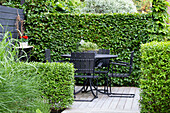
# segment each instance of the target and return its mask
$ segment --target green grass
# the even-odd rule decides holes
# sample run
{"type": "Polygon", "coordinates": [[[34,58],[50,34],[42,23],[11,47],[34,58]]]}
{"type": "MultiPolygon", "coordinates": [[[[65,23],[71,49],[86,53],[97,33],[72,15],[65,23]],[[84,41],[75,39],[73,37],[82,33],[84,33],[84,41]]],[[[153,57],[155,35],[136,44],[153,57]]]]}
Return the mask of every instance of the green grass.
{"type": "Polygon", "coordinates": [[[12,36],[10,32],[6,32],[3,36],[3,40],[0,44],[0,112],[3,113],[35,113],[39,111],[39,109],[43,113],[49,113],[50,111],[50,105],[41,97],[41,93],[39,90],[39,85],[40,83],[37,76],[35,75],[37,70],[35,66],[27,62],[24,63],[19,61],[19,58],[16,57],[17,50],[15,49],[15,45],[12,44],[12,39],[7,42],[6,41],[7,38],[12,36]]]}

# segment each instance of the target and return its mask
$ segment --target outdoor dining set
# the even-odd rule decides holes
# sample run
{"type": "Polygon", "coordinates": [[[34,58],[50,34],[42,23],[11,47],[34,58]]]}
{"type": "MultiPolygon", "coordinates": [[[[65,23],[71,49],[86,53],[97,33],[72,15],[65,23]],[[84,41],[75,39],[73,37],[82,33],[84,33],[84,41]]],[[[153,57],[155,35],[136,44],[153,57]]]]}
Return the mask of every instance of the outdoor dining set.
{"type": "MultiPolygon", "coordinates": [[[[132,67],[133,61],[134,51],[131,52],[129,56],[131,61],[127,62],[118,61],[115,59],[119,56],[117,55],[112,55],[110,54],[110,50],[103,49],[99,49],[97,53],[93,52],[72,52],[71,54],[67,54],[61,55],[61,57],[69,59],[69,61],[67,62],[73,63],[75,69],[75,73],[74,77],[77,78],[81,78],[85,81],[83,81],[83,85],[78,91],[74,90],[74,95],[75,95],[81,92],[87,92],[91,91],[93,98],[89,100],[76,100],[76,98],[75,97],[75,101],[79,101],[90,102],[97,98],[98,98],[98,93],[101,93],[109,96],[110,97],[119,97],[130,98],[134,98],[135,94],[113,93],[111,89],[112,83],[113,82],[112,77],[128,77],[130,76],[132,71],[132,67]],[[128,72],[122,71],[126,73],[123,73],[117,72],[118,65],[119,66],[124,66],[127,68],[128,72]],[[102,77],[103,80],[104,79],[103,89],[98,89],[98,79],[102,77]]],[[[46,61],[51,62],[50,51],[50,49],[46,49],[45,51],[45,55],[46,61]]],[[[64,61],[55,61],[58,62],[66,62],[64,61]]]]}

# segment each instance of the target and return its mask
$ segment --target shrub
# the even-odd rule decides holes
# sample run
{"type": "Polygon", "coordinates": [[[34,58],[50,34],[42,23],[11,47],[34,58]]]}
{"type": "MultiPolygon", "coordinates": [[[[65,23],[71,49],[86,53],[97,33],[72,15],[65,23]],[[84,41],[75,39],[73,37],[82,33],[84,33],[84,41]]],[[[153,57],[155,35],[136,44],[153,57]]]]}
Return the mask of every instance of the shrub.
{"type": "Polygon", "coordinates": [[[141,65],[142,75],[140,79],[141,97],[140,104],[141,102],[141,113],[154,113],[152,112],[161,113],[169,113],[170,111],[169,107],[170,99],[170,95],[169,97],[170,92],[169,85],[170,85],[170,81],[169,77],[170,73],[169,66],[170,68],[170,60],[169,62],[170,54],[170,41],[166,42],[154,42],[143,44],[142,43],[141,49],[142,57],[141,55],[142,60],[141,65]]]}
{"type": "Polygon", "coordinates": [[[83,40],[82,39],[78,45],[78,51],[82,52],[85,51],[97,51],[98,50],[98,46],[94,43],[90,42],[86,42],[83,40]]]}
{"type": "Polygon", "coordinates": [[[69,63],[40,63],[34,62],[36,63],[30,63],[33,65],[37,68],[37,76],[39,76],[41,82],[40,89],[43,93],[43,97],[46,99],[48,99],[48,103],[55,109],[57,110],[61,110],[68,107],[69,106],[73,103],[74,95],[73,96],[74,86],[74,69],[73,64],[69,63]]]}
{"type": "Polygon", "coordinates": [[[60,14],[52,13],[50,14],[41,14],[41,17],[37,14],[33,16],[28,16],[27,24],[26,27],[26,31],[30,37],[30,45],[34,45],[34,51],[32,60],[39,61],[45,61],[44,53],[45,55],[45,49],[48,48],[51,50],[51,57],[53,61],[64,60],[61,57],[62,54],[67,54],[76,51],[76,44],[82,40],[82,39],[87,42],[92,42],[97,44],[99,49],[110,49],[111,54],[115,54],[119,55],[118,60],[123,60],[127,62],[129,61],[129,53],[133,50],[135,51],[134,66],[132,76],[124,80],[117,78],[114,81],[115,84],[120,85],[138,85],[138,79],[140,75],[140,54],[139,50],[141,45],[139,44],[149,42],[153,40],[163,40],[164,34],[160,34],[158,35],[151,32],[148,30],[153,29],[158,30],[158,26],[154,26],[155,23],[152,20],[152,15],[150,14],[97,14],[99,15],[93,14],[60,14]],[[157,37],[154,36],[157,35],[157,37]]]}
{"type": "Polygon", "coordinates": [[[0,112],[4,113],[11,112],[9,113],[25,112],[29,113],[33,112],[35,113],[37,109],[38,109],[47,113],[49,113],[50,109],[50,106],[46,103],[44,103],[44,101],[41,97],[41,93],[39,90],[38,85],[39,87],[39,82],[36,81],[37,77],[32,75],[36,75],[36,69],[34,66],[27,63],[18,62],[20,61],[15,57],[16,53],[16,51],[11,49],[13,46],[11,45],[11,41],[10,39],[7,43],[6,40],[9,36],[8,31],[6,34],[5,32],[4,38],[2,42],[0,42],[0,112]],[[24,68],[24,65],[28,65],[29,68],[24,68]]]}
{"type": "Polygon", "coordinates": [[[0,42],[0,112],[22,112],[35,113],[38,109],[43,112],[46,113],[50,112],[50,107],[54,109],[59,110],[66,108],[73,103],[74,78],[74,69],[72,64],[70,63],[49,63],[29,62],[31,63],[25,62],[20,62],[18,58],[16,56],[16,51],[11,49],[12,47],[15,48],[15,47],[10,41],[6,42],[6,39],[9,35],[6,33],[4,38],[2,42],[0,42]]]}
{"type": "Polygon", "coordinates": [[[81,12],[86,13],[132,13],[137,12],[136,7],[134,4],[132,0],[86,0],[84,1],[86,5],[81,10],[81,12]]]}

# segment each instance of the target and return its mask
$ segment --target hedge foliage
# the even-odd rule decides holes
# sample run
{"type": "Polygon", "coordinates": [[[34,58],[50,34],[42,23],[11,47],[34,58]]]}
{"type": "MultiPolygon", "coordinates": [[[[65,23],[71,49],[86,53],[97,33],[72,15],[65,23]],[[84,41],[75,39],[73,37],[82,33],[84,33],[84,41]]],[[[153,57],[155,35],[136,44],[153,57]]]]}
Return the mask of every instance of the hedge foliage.
{"type": "Polygon", "coordinates": [[[2,41],[0,43],[0,112],[6,113],[8,112],[12,112],[16,113],[18,112],[31,113],[35,113],[37,109],[45,113],[49,113],[50,109],[61,110],[70,106],[73,102],[74,97],[73,93],[74,89],[74,69],[73,64],[69,63],[52,63],[30,62],[20,62],[19,58],[16,57],[16,54],[18,54],[18,49],[15,49],[16,46],[11,43],[13,42],[12,38],[6,42],[8,36],[12,36],[10,32],[8,32],[3,35],[4,37],[2,41]]]}
{"type": "Polygon", "coordinates": [[[154,27],[154,23],[152,20],[152,14],[115,14],[111,15],[107,14],[97,14],[99,15],[91,14],[68,14],[46,13],[42,13],[38,14],[27,15],[26,26],[26,31],[31,39],[29,44],[34,46],[34,60],[40,61],[44,61],[44,57],[45,49],[51,49],[52,60],[61,60],[61,54],[72,53],[70,52],[76,51],[76,43],[80,42],[81,39],[88,41],[93,42],[97,44],[99,48],[110,49],[111,54],[115,54],[119,55],[118,60],[129,61],[129,55],[132,50],[135,50],[134,67],[133,75],[128,79],[123,80],[125,81],[119,80],[115,80],[116,84],[125,85],[129,84],[134,85],[138,84],[138,78],[140,74],[140,51],[139,53],[140,44],[148,42],[154,40],[163,40],[162,36],[153,37],[157,35],[152,33],[147,29],[155,28],[155,30],[159,29],[154,27]]]}
{"type": "Polygon", "coordinates": [[[37,76],[39,76],[41,82],[40,89],[43,93],[43,96],[44,98],[49,100],[49,104],[53,107],[58,110],[61,110],[68,107],[69,106],[73,103],[74,95],[73,96],[74,86],[74,69],[73,64],[69,63],[36,63],[38,62],[32,64],[37,68],[37,76]]]}
{"type": "Polygon", "coordinates": [[[46,63],[32,62],[28,63],[20,62],[21,63],[16,63],[15,65],[17,68],[12,69],[15,70],[13,73],[18,74],[25,76],[21,78],[23,78],[32,80],[31,77],[34,78],[34,82],[36,80],[38,86],[39,92],[46,102],[51,105],[51,109],[60,110],[61,110],[68,107],[69,106],[73,103],[74,95],[73,96],[74,86],[74,68],[72,64],[70,63],[46,63]],[[23,69],[19,72],[21,73],[17,73],[17,69],[19,69],[19,68],[23,69]]]}
{"type": "Polygon", "coordinates": [[[122,85],[126,85],[128,84],[133,85],[138,84],[138,78],[140,75],[140,51],[139,53],[140,44],[152,41],[153,40],[157,40],[159,41],[164,39],[169,33],[163,20],[164,14],[167,15],[164,5],[165,7],[167,3],[165,0],[153,0],[153,14],[115,14],[111,15],[105,14],[106,15],[74,14],[76,15],[70,14],[55,14],[59,12],[54,8],[55,4],[48,0],[37,0],[33,1],[29,0],[21,7],[25,10],[26,22],[26,33],[31,39],[29,45],[35,46],[33,60],[40,61],[44,61],[44,50],[48,48],[52,50],[52,60],[61,60],[60,54],[69,53],[76,50],[76,43],[83,39],[87,41],[95,42],[100,48],[109,49],[111,50],[111,54],[119,54],[119,60],[129,61],[129,54],[131,50],[135,50],[135,58],[134,71],[131,78],[123,80],[122,79],[118,80],[114,80],[116,84],[122,85]],[[163,8],[159,8],[156,6],[162,6],[163,8]],[[163,9],[163,15],[161,13],[163,9]]]}
{"type": "Polygon", "coordinates": [[[142,56],[141,55],[142,61],[141,65],[142,75],[140,80],[141,96],[141,101],[140,99],[141,107],[141,113],[154,113],[152,112],[159,113],[169,113],[170,111],[170,104],[169,106],[170,100],[170,88],[169,90],[170,85],[170,81],[169,77],[170,73],[169,67],[170,69],[170,41],[166,42],[153,42],[144,44],[141,46],[141,50],[142,56]]]}

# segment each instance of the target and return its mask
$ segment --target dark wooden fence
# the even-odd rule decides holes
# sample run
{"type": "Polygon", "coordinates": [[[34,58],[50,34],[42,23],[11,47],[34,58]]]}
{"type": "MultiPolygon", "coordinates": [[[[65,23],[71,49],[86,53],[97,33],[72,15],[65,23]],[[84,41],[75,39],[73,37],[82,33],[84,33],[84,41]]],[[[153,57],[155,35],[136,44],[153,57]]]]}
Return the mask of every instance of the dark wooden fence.
{"type": "Polygon", "coordinates": [[[0,4],[0,23],[3,27],[4,28],[0,27],[0,41],[2,41],[3,35],[6,31],[10,31],[12,34],[12,38],[17,38],[18,35],[17,32],[15,24],[16,23],[17,11],[17,9],[21,19],[25,19],[24,18],[23,10],[21,9],[12,8],[4,6],[1,6],[0,4]]]}

